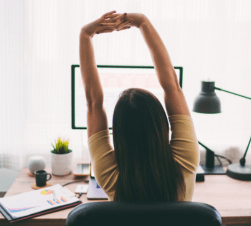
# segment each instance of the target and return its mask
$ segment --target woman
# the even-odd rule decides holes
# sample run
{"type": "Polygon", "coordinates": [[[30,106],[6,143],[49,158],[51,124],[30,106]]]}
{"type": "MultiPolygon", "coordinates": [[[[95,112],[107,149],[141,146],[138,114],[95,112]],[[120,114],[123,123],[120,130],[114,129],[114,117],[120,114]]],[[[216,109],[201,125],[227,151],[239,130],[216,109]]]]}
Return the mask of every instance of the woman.
{"type": "Polygon", "coordinates": [[[87,115],[88,143],[96,180],[106,193],[111,201],[131,201],[190,201],[192,197],[199,157],[198,143],[190,113],[183,93],[179,85],[175,71],[167,51],[160,37],[146,16],[138,13],[120,14],[115,14],[116,10],[105,14],[100,18],[86,25],[81,29],[80,38],[80,66],[86,94],[88,111],[87,115]],[[128,89],[122,93],[115,107],[113,118],[113,131],[114,151],[110,144],[106,113],[103,104],[103,93],[95,61],[91,38],[96,34],[118,31],[130,28],[135,27],[140,30],[150,51],[159,82],[164,91],[164,98],[168,119],[162,106],[156,97],[148,91],[141,89],[128,89]],[[171,141],[169,143],[169,131],[168,118],[171,125],[172,135],[171,141]]]}

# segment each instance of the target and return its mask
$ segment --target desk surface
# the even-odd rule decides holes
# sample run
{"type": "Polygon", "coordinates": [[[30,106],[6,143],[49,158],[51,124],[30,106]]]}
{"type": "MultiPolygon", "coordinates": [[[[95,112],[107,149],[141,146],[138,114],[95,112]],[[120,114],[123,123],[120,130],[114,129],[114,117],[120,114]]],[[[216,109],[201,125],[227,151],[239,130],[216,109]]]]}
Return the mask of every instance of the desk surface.
{"type": "MultiPolygon", "coordinates": [[[[206,203],[215,207],[220,213],[222,217],[223,224],[246,224],[251,223],[251,182],[239,181],[224,175],[205,175],[205,182],[197,182],[195,186],[194,196],[192,201],[206,203]]],[[[61,226],[65,225],[66,219],[69,213],[74,208],[69,208],[67,209],[37,217],[23,221],[16,222],[15,225],[21,225],[32,226],[30,225],[42,226],[46,225],[61,226]]],[[[28,176],[28,169],[24,168],[9,189],[5,196],[5,197],[14,195],[32,190],[31,185],[35,182],[35,178],[28,176]]],[[[59,176],[52,176],[51,182],[53,185],[58,183],[62,185],[68,182],[82,180],[84,178],[76,178],[71,174],[63,177],[59,176]]],[[[0,213],[0,226],[12,225],[0,213]]],[[[79,182],[65,186],[70,190],[74,192],[79,182]]],[[[87,200],[85,193],[80,199],[84,203],[94,201],[87,200]]],[[[49,172],[50,172],[50,169],[45,169],[49,172]]]]}

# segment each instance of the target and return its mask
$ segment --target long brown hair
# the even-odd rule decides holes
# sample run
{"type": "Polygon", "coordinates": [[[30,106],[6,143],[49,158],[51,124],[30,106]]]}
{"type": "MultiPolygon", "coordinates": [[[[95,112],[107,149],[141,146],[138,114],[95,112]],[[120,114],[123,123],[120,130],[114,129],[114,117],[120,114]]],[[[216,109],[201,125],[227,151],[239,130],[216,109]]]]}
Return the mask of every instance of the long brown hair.
{"type": "Polygon", "coordinates": [[[169,127],[166,114],[159,100],[151,93],[144,89],[126,89],[121,95],[115,107],[113,118],[113,138],[116,161],[117,161],[119,173],[115,194],[114,201],[178,201],[184,198],[179,196],[179,194],[185,195],[185,184],[182,172],[179,165],[175,162],[169,142],[169,127]]]}

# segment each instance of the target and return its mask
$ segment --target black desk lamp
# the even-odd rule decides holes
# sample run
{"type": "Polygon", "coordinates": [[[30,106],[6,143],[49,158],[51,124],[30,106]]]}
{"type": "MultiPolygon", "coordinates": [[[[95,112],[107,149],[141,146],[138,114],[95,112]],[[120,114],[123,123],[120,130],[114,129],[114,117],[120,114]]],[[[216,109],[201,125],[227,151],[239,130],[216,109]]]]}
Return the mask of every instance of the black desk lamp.
{"type": "MultiPolygon", "coordinates": [[[[200,93],[195,100],[194,105],[193,111],[198,113],[202,113],[211,114],[221,113],[221,107],[219,98],[216,95],[215,90],[219,90],[245,98],[251,100],[251,98],[221,89],[222,88],[215,87],[215,82],[207,81],[202,81],[202,89],[200,93]]],[[[240,160],[240,163],[230,164],[228,167],[226,174],[230,177],[241,180],[251,180],[251,166],[247,165],[245,167],[245,159],[251,140],[251,136],[244,155],[240,160]]],[[[201,143],[199,141],[199,144],[206,148],[206,165],[202,167],[206,174],[224,174],[225,172],[221,166],[214,166],[214,152],[201,143]],[[224,171],[224,173],[221,172],[224,171]]]]}

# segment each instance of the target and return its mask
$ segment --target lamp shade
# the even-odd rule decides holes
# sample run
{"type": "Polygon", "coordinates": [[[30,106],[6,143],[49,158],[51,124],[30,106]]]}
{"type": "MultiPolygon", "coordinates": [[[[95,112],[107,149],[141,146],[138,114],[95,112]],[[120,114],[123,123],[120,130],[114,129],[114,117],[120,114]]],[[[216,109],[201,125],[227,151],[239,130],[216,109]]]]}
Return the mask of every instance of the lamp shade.
{"type": "Polygon", "coordinates": [[[215,82],[207,81],[202,81],[202,88],[200,93],[196,98],[194,104],[193,111],[199,113],[205,113],[210,114],[221,113],[221,104],[219,99],[216,95],[215,90],[215,82]]]}

